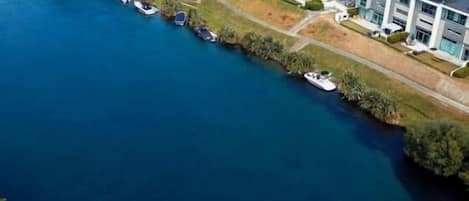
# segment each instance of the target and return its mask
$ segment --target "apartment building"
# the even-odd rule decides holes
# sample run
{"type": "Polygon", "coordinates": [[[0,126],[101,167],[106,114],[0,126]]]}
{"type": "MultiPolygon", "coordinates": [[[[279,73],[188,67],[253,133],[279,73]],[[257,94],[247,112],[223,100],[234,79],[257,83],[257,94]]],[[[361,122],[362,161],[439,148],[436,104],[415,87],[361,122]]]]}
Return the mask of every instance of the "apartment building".
{"type": "Polygon", "coordinates": [[[356,0],[356,5],[359,9],[359,15],[364,19],[383,28],[389,25],[399,25],[403,31],[409,32],[415,40],[431,49],[437,49],[447,53],[450,55],[463,61],[469,60],[469,0],[356,0]]]}

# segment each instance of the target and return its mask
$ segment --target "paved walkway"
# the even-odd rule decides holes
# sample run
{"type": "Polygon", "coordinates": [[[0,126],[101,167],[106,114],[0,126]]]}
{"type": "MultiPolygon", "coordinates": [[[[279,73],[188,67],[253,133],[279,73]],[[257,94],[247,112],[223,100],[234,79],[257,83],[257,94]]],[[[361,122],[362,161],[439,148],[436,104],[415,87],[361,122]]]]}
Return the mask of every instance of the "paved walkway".
{"type": "Polygon", "coordinates": [[[315,18],[319,15],[321,14],[321,12],[315,11],[308,11],[308,13],[306,17],[296,25],[289,30],[289,33],[293,35],[297,34],[300,31],[305,28],[308,24],[312,23],[315,18]]]}
{"type": "Polygon", "coordinates": [[[366,59],[358,56],[351,53],[316,40],[302,36],[292,32],[278,28],[264,21],[245,12],[244,11],[228,2],[228,0],[216,0],[237,14],[259,24],[260,25],[278,32],[287,35],[298,38],[298,39],[307,41],[311,44],[324,48],[346,57],[365,65],[384,74],[389,77],[395,79],[424,94],[432,97],[436,99],[442,103],[453,107],[465,113],[469,114],[469,107],[432,90],[394,72],[389,70],[384,67],[366,59]]]}

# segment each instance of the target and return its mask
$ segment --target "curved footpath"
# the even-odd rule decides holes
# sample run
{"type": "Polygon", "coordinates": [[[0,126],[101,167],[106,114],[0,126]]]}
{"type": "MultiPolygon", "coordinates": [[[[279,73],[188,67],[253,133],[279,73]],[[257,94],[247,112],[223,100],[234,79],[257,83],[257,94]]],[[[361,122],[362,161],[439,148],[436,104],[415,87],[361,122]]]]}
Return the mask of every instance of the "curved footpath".
{"type": "Polygon", "coordinates": [[[380,65],[375,63],[371,61],[353,54],[349,52],[343,50],[305,36],[301,36],[293,32],[292,32],[278,28],[258,18],[247,13],[235,6],[230,3],[226,0],[216,0],[235,13],[241,16],[259,24],[260,25],[278,32],[283,34],[297,38],[302,40],[307,41],[311,44],[324,48],[346,57],[365,65],[384,74],[389,77],[395,79],[424,94],[432,97],[436,99],[442,103],[453,107],[469,115],[469,107],[445,96],[413,81],[380,65]]]}

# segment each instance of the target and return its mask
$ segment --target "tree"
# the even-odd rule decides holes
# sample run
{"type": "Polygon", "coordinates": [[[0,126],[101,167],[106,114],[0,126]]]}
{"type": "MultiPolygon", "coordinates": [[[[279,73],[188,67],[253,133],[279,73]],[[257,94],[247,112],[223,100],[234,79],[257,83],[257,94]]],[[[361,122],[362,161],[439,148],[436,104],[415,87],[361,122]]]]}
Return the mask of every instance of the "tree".
{"type": "Polygon", "coordinates": [[[204,26],[206,23],[204,19],[198,15],[197,10],[192,8],[191,8],[188,13],[187,19],[187,23],[189,27],[195,27],[204,26]]]}
{"type": "Polygon", "coordinates": [[[161,6],[160,11],[162,15],[168,18],[173,17],[174,17],[176,13],[182,10],[182,4],[177,0],[164,0],[161,2],[161,6]]]}
{"type": "MultiPolygon", "coordinates": [[[[437,175],[450,176],[457,174],[463,165],[464,153],[468,149],[469,135],[468,131],[464,129],[461,125],[455,122],[447,121],[432,121],[416,126],[410,127],[405,135],[405,145],[404,152],[418,164],[425,168],[430,170],[437,175]]],[[[467,170],[459,175],[462,178],[467,180],[469,177],[467,170]]]]}
{"type": "Polygon", "coordinates": [[[363,95],[366,90],[366,86],[360,81],[358,77],[355,73],[351,71],[346,71],[343,75],[339,85],[341,92],[346,100],[353,102],[357,102],[360,101],[363,96],[363,95]]]}
{"type": "Polygon", "coordinates": [[[281,62],[290,73],[301,74],[305,73],[305,72],[314,70],[315,61],[313,57],[303,53],[293,52],[291,53],[285,53],[281,62]]]}
{"type": "Polygon", "coordinates": [[[395,101],[394,101],[379,91],[375,89],[369,89],[364,92],[363,97],[359,99],[358,105],[363,109],[369,112],[375,117],[382,121],[388,122],[389,121],[394,117],[397,112],[397,107],[395,101]]]}
{"type": "Polygon", "coordinates": [[[283,43],[279,41],[275,40],[269,36],[264,36],[252,32],[246,33],[240,42],[242,48],[250,53],[254,55],[262,58],[266,60],[270,59],[280,61],[285,50],[283,43]]]}
{"type": "Polygon", "coordinates": [[[469,165],[467,162],[459,173],[458,175],[459,177],[463,182],[466,186],[469,186],[469,165]]]}
{"type": "Polygon", "coordinates": [[[221,43],[228,44],[232,45],[236,44],[238,41],[238,37],[237,33],[231,28],[226,26],[222,28],[219,34],[219,37],[218,37],[221,43]]]}

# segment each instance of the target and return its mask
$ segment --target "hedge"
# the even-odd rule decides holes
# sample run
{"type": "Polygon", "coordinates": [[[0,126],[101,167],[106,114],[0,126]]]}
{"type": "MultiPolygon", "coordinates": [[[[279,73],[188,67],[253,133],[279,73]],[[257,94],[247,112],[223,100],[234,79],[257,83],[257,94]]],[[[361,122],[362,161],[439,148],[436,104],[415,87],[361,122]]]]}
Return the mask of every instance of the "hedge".
{"type": "Polygon", "coordinates": [[[408,32],[397,32],[399,33],[395,33],[387,37],[387,42],[392,43],[392,44],[394,43],[407,41],[405,40],[408,38],[409,34],[408,32]]]}
{"type": "Polygon", "coordinates": [[[348,13],[350,17],[353,17],[359,14],[359,9],[358,7],[356,8],[351,8],[347,9],[347,13],[348,13]]]}
{"type": "Polygon", "coordinates": [[[324,6],[321,0],[314,0],[306,2],[305,8],[310,10],[317,11],[315,10],[320,10],[324,9],[324,6]]]}
{"type": "Polygon", "coordinates": [[[465,68],[462,68],[458,70],[453,73],[453,76],[459,78],[464,78],[469,76],[469,63],[467,64],[465,68]]]}

